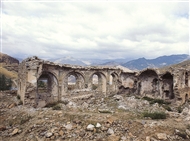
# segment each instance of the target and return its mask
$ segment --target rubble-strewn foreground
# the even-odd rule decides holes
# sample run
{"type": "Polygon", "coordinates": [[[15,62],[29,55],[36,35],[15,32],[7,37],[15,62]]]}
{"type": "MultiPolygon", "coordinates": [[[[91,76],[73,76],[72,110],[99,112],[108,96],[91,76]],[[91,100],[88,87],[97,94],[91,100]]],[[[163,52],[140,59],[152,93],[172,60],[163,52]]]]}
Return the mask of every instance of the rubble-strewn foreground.
{"type": "Polygon", "coordinates": [[[176,107],[173,103],[167,105],[173,111],[168,111],[165,104],[152,103],[134,96],[114,95],[108,97],[98,94],[90,94],[82,96],[81,95],[70,98],[66,98],[62,101],[46,105],[46,108],[33,108],[26,105],[23,106],[18,96],[13,92],[0,92],[0,141],[47,141],[51,140],[60,141],[64,140],[77,141],[91,140],[98,141],[164,141],[186,141],[190,140],[190,107],[188,101],[180,107],[176,107]],[[153,112],[166,113],[166,119],[153,120],[148,117],[143,117],[143,112],[155,113],[153,112]]]}

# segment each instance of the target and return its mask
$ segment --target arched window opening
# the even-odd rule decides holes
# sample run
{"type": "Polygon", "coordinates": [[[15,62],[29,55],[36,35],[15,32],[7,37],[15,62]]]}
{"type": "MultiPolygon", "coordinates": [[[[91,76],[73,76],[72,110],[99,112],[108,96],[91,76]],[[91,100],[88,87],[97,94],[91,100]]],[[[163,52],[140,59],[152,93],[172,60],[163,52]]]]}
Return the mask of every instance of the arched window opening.
{"type": "Polygon", "coordinates": [[[110,75],[110,80],[109,84],[112,85],[113,83],[113,77],[114,76],[110,75]]]}
{"type": "Polygon", "coordinates": [[[188,86],[188,73],[186,71],[185,76],[185,86],[188,86]]]}
{"type": "Polygon", "coordinates": [[[188,102],[188,94],[186,94],[185,97],[185,102],[188,102]]]}
{"type": "Polygon", "coordinates": [[[40,95],[40,93],[44,94],[45,93],[49,93],[51,90],[51,82],[49,76],[45,74],[42,74],[38,80],[37,84],[38,88],[38,92],[40,95]]]}
{"type": "Polygon", "coordinates": [[[154,78],[152,82],[152,87],[153,87],[152,91],[155,92],[158,90],[158,79],[156,78],[154,78]]]}
{"type": "Polygon", "coordinates": [[[74,75],[70,75],[68,78],[68,90],[74,90],[75,89],[76,81],[76,77],[74,75]]]}
{"type": "Polygon", "coordinates": [[[96,90],[98,87],[98,82],[99,84],[98,80],[99,81],[98,75],[94,74],[92,77],[92,90],[96,90]]]}
{"type": "Polygon", "coordinates": [[[174,93],[173,92],[173,77],[171,73],[168,72],[166,73],[161,77],[162,79],[162,89],[163,97],[166,99],[174,99],[175,97],[174,93]]]}

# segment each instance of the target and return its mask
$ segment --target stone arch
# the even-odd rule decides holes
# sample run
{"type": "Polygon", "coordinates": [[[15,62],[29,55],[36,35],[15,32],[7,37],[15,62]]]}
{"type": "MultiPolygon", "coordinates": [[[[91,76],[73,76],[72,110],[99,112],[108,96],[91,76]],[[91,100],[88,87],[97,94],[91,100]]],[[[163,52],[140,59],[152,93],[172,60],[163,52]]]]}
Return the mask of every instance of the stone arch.
{"type": "Polygon", "coordinates": [[[63,79],[63,81],[64,91],[67,92],[74,90],[84,89],[85,84],[84,86],[85,78],[84,76],[81,72],[77,71],[69,71],[65,76],[63,79]],[[73,76],[75,79],[75,84],[71,84],[71,86],[68,82],[68,78],[71,76],[73,76]]]}
{"type": "Polygon", "coordinates": [[[39,78],[42,74],[47,73],[52,74],[57,80],[58,82],[58,77],[56,73],[50,70],[43,70],[42,72],[38,74],[37,79],[39,79],[39,78]]]}
{"type": "Polygon", "coordinates": [[[100,72],[95,72],[91,74],[89,80],[89,84],[90,82],[89,87],[89,89],[90,87],[92,91],[94,88],[93,89],[94,86],[92,82],[93,76],[96,75],[98,76],[98,84],[94,87],[97,87],[95,90],[99,92],[101,92],[105,94],[106,92],[106,75],[104,73],[100,72]]]}
{"type": "Polygon", "coordinates": [[[59,92],[58,88],[59,84],[57,77],[52,73],[48,71],[42,71],[37,80],[37,95],[36,99],[37,104],[41,101],[45,101],[45,103],[51,102],[53,101],[57,101],[58,99],[58,90],[59,92]]]}
{"type": "Polygon", "coordinates": [[[118,74],[115,72],[111,72],[109,78],[109,82],[110,92],[114,92],[118,91],[118,74]]]}
{"type": "Polygon", "coordinates": [[[173,75],[169,72],[167,72],[161,76],[162,81],[161,82],[161,89],[162,97],[165,99],[171,99],[175,98],[173,91],[173,75]]]}
{"type": "Polygon", "coordinates": [[[141,95],[146,96],[144,95],[151,96],[157,97],[159,94],[159,78],[157,72],[153,69],[147,69],[145,70],[144,70],[139,74],[138,79],[139,77],[138,88],[138,93],[141,95]]]}

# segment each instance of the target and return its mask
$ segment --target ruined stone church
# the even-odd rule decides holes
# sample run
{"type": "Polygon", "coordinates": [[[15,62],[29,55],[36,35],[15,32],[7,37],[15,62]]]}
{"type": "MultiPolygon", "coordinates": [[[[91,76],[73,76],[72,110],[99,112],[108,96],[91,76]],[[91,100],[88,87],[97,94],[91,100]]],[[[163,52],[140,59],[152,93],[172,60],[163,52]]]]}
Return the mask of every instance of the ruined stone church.
{"type": "Polygon", "coordinates": [[[144,70],[136,72],[137,71],[126,71],[120,68],[115,67],[101,66],[86,66],[86,67],[64,64],[58,64],[40,59],[35,56],[26,59],[22,61],[19,65],[18,82],[18,90],[17,92],[20,96],[23,104],[29,104],[35,106],[39,105],[39,103],[47,103],[64,100],[64,98],[71,97],[78,95],[88,95],[89,93],[93,93],[97,95],[109,96],[114,94],[135,95],[141,97],[146,96],[154,98],[158,98],[175,102],[182,104],[188,100],[190,96],[190,83],[189,78],[190,70],[184,69],[170,69],[165,71],[161,71],[158,69],[152,69],[148,68],[144,70]]]}

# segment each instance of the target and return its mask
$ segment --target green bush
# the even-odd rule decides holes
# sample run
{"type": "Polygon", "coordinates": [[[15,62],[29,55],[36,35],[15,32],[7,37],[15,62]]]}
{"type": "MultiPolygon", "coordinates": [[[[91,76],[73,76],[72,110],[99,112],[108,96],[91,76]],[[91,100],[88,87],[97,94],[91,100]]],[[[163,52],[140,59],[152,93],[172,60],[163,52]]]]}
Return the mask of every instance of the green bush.
{"type": "Polygon", "coordinates": [[[184,110],[183,109],[180,105],[177,109],[178,113],[180,113],[184,110]]]}
{"type": "Polygon", "coordinates": [[[20,100],[20,95],[17,95],[17,99],[20,100]]]}
{"type": "Polygon", "coordinates": [[[20,124],[23,124],[29,121],[32,117],[29,115],[27,115],[20,118],[20,124]]]}
{"type": "Polygon", "coordinates": [[[162,112],[156,112],[152,113],[148,112],[144,112],[143,115],[143,117],[150,117],[152,119],[166,119],[166,113],[162,112]]]}
{"type": "Polygon", "coordinates": [[[61,106],[58,104],[54,106],[51,108],[54,110],[61,110],[61,106]]]}
{"type": "Polygon", "coordinates": [[[165,101],[162,99],[154,99],[146,96],[141,99],[143,99],[149,101],[150,104],[158,103],[159,104],[167,104],[167,105],[172,103],[170,102],[165,101]]]}
{"type": "Polygon", "coordinates": [[[1,75],[0,73],[0,90],[10,90],[11,89],[12,81],[11,79],[5,77],[5,75],[1,75]]]}
{"type": "Polygon", "coordinates": [[[52,103],[48,103],[44,106],[48,108],[56,106],[59,102],[50,102],[52,103]]]}
{"type": "Polygon", "coordinates": [[[149,101],[151,101],[155,99],[145,96],[141,99],[143,99],[149,101]]]}
{"type": "Polygon", "coordinates": [[[172,111],[172,109],[167,105],[163,105],[162,107],[168,111],[172,111]]]}

